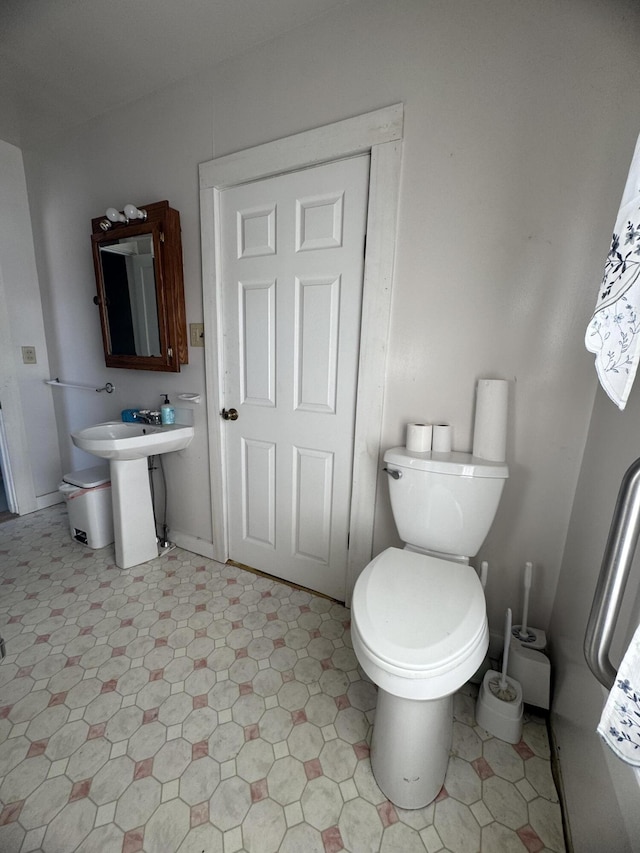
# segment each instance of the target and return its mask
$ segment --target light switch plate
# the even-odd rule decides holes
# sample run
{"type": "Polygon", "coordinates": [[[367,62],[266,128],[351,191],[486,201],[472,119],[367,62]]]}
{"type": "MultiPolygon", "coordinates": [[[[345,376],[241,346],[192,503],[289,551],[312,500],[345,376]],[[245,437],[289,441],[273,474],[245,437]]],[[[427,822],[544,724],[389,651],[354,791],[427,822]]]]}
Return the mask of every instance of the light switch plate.
{"type": "Polygon", "coordinates": [[[193,347],[204,347],[204,324],[200,323],[192,323],[189,325],[190,333],[190,345],[193,347]]]}

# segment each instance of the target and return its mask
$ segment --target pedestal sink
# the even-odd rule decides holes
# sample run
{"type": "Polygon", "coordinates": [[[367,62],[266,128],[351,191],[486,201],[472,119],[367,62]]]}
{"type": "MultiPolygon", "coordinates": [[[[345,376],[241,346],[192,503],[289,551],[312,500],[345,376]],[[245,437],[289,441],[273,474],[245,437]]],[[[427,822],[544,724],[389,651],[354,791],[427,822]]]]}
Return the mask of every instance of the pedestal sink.
{"type": "Polygon", "coordinates": [[[98,457],[109,460],[112,494],[116,564],[122,568],[128,568],[155,558],[158,554],[156,532],[149,480],[147,457],[182,449],[188,446],[194,435],[194,427],[178,425],[157,426],[148,424],[111,421],[84,428],[71,434],[72,441],[79,448],[98,457]]]}

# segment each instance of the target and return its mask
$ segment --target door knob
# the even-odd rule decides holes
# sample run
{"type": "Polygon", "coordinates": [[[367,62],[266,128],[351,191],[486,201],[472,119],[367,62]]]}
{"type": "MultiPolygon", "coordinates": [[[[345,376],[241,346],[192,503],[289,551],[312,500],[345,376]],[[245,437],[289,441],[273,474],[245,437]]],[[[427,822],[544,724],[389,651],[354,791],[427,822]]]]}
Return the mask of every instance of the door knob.
{"type": "Polygon", "coordinates": [[[227,410],[223,408],[221,414],[223,419],[228,420],[234,421],[238,419],[238,411],[234,408],[227,410]]]}

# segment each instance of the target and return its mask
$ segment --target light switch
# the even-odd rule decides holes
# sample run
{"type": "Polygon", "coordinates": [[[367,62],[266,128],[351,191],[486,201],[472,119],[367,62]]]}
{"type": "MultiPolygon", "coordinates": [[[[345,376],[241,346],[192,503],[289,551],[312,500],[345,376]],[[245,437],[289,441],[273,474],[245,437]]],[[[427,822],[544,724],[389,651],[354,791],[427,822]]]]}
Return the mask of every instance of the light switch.
{"type": "Polygon", "coordinates": [[[190,345],[193,347],[204,347],[204,324],[198,323],[192,323],[189,325],[190,331],[190,345]]]}

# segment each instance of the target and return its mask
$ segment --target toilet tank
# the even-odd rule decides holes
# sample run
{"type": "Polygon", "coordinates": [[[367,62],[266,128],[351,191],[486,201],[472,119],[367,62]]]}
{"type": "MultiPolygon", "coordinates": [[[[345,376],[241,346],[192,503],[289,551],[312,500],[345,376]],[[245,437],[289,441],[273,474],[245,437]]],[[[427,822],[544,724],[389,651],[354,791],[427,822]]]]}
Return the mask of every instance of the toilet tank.
{"type": "Polygon", "coordinates": [[[487,535],[493,522],[508,473],[508,465],[478,458],[463,452],[411,454],[405,447],[396,447],[387,451],[384,456],[388,478],[391,504],[397,531],[405,544],[422,549],[455,556],[472,557],[476,555],[487,535]]]}

